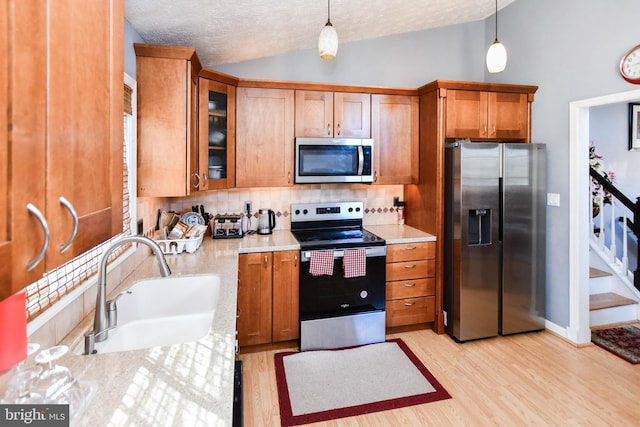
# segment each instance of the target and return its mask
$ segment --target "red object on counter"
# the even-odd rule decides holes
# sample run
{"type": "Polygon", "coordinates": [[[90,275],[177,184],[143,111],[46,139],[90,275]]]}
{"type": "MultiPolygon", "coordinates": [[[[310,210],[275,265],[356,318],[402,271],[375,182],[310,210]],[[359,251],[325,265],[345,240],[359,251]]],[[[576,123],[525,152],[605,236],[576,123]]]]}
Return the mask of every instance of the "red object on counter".
{"type": "Polygon", "coordinates": [[[27,355],[27,327],[26,304],[26,291],[21,291],[0,302],[0,373],[5,372],[20,362],[26,359],[27,355]]]}

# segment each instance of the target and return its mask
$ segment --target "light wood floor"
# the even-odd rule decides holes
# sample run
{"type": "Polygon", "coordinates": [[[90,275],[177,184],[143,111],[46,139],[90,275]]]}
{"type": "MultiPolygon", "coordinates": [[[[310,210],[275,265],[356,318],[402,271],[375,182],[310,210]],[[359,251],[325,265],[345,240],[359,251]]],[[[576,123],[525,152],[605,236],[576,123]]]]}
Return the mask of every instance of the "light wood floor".
{"type": "MultiPolygon", "coordinates": [[[[640,421],[640,364],[633,365],[594,345],[578,348],[548,332],[538,332],[481,340],[458,344],[446,335],[437,335],[431,331],[423,330],[388,336],[402,338],[451,395],[453,399],[394,410],[314,424],[314,426],[583,426],[624,426],[637,425],[640,421]]],[[[244,408],[245,426],[280,426],[279,409],[273,358],[278,350],[241,355],[244,371],[244,408]]]]}

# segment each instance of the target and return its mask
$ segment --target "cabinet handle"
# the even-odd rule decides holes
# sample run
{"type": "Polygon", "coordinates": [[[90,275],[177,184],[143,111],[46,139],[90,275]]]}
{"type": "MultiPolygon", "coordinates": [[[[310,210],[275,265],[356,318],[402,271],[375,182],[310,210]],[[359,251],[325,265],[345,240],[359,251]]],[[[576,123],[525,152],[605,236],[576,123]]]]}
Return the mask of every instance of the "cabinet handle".
{"type": "Polygon", "coordinates": [[[407,287],[415,287],[415,283],[405,283],[404,286],[407,287]]]}
{"type": "Polygon", "coordinates": [[[487,133],[487,126],[485,123],[483,126],[483,135],[486,135],[487,133]]]}
{"type": "Polygon", "coordinates": [[[71,245],[75,239],[77,235],[78,230],[79,220],[77,213],[73,206],[65,197],[61,196],[59,199],[60,204],[64,206],[70,213],[72,217],[73,221],[73,230],[71,235],[67,242],[60,246],[60,253],[64,253],[71,245]]]}
{"type": "Polygon", "coordinates": [[[269,257],[265,256],[264,257],[265,268],[267,268],[268,264],[268,258],[269,257]]]}
{"type": "Polygon", "coordinates": [[[404,306],[409,307],[411,307],[415,305],[415,302],[410,302],[412,303],[406,302],[405,301],[404,306]]]}
{"type": "Polygon", "coordinates": [[[204,185],[205,188],[207,186],[208,178],[207,174],[203,173],[201,178],[204,185]]]}
{"type": "Polygon", "coordinates": [[[291,172],[289,171],[288,173],[287,184],[290,184],[291,182],[291,172]]]}
{"type": "Polygon", "coordinates": [[[405,247],[405,250],[409,250],[408,251],[412,250],[416,250],[418,248],[415,246],[411,246],[413,247],[405,247]]]}
{"type": "Polygon", "coordinates": [[[239,308],[237,308],[236,318],[240,318],[241,314],[241,309],[239,308]]]}
{"type": "Polygon", "coordinates": [[[492,127],[492,134],[495,135],[496,133],[496,128],[494,124],[492,127]]]}
{"type": "Polygon", "coordinates": [[[405,265],[404,268],[408,269],[412,269],[416,267],[416,265],[414,264],[412,265],[405,265]]]}
{"type": "Polygon", "coordinates": [[[199,174],[195,173],[193,176],[195,181],[193,185],[194,185],[194,188],[199,188],[201,180],[199,174]]]}
{"type": "Polygon", "coordinates": [[[294,267],[297,267],[297,263],[298,259],[297,255],[298,254],[294,255],[294,267]]]}
{"type": "Polygon", "coordinates": [[[43,258],[45,254],[48,247],[50,233],[48,224],[45,218],[42,213],[34,204],[28,203],[27,206],[28,211],[35,216],[39,221],[44,231],[44,239],[43,244],[39,252],[34,259],[30,261],[27,265],[27,271],[32,271],[43,258]]]}
{"type": "Polygon", "coordinates": [[[376,182],[377,182],[377,171],[374,171],[374,177],[373,181],[376,182]]]}
{"type": "Polygon", "coordinates": [[[337,135],[341,135],[341,127],[340,123],[338,123],[337,128],[337,135]]]}
{"type": "Polygon", "coordinates": [[[327,135],[330,136],[331,136],[331,123],[328,123],[327,126],[327,135]]]}

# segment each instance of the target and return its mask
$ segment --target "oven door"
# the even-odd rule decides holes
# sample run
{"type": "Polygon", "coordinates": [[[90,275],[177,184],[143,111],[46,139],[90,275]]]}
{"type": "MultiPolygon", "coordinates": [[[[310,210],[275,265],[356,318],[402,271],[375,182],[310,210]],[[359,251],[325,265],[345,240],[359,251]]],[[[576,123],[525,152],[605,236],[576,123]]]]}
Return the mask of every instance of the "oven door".
{"type": "Polygon", "coordinates": [[[373,182],[373,139],[342,139],[320,138],[297,138],[295,145],[295,183],[329,183],[352,182],[373,182]]]}
{"type": "Polygon", "coordinates": [[[306,320],[330,317],[334,317],[372,311],[383,311],[385,307],[386,246],[366,247],[366,272],[364,276],[349,278],[345,278],[343,262],[344,250],[334,250],[334,258],[333,275],[327,275],[315,276],[310,273],[310,261],[311,251],[301,250],[299,299],[300,321],[306,320]]]}

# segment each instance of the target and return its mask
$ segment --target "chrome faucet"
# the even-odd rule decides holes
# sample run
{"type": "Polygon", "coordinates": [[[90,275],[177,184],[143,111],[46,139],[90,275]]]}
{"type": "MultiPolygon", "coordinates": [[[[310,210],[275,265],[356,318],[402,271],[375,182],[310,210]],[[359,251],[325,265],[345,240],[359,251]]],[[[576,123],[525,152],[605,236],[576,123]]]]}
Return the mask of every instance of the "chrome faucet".
{"type": "Polygon", "coordinates": [[[127,291],[122,292],[112,300],[106,301],[107,285],[106,277],[107,275],[107,267],[109,255],[116,249],[124,244],[131,243],[142,243],[149,247],[153,252],[158,260],[161,276],[164,277],[170,276],[171,272],[161,249],[155,241],[146,237],[135,235],[133,236],[126,236],[112,243],[104,252],[101,259],[99,269],[99,279],[97,293],[94,323],[93,330],[85,335],[85,354],[92,354],[94,350],[94,346],[95,342],[100,342],[108,339],[108,331],[116,326],[117,322],[117,311],[116,302],[119,297],[132,291],[127,291]]]}

